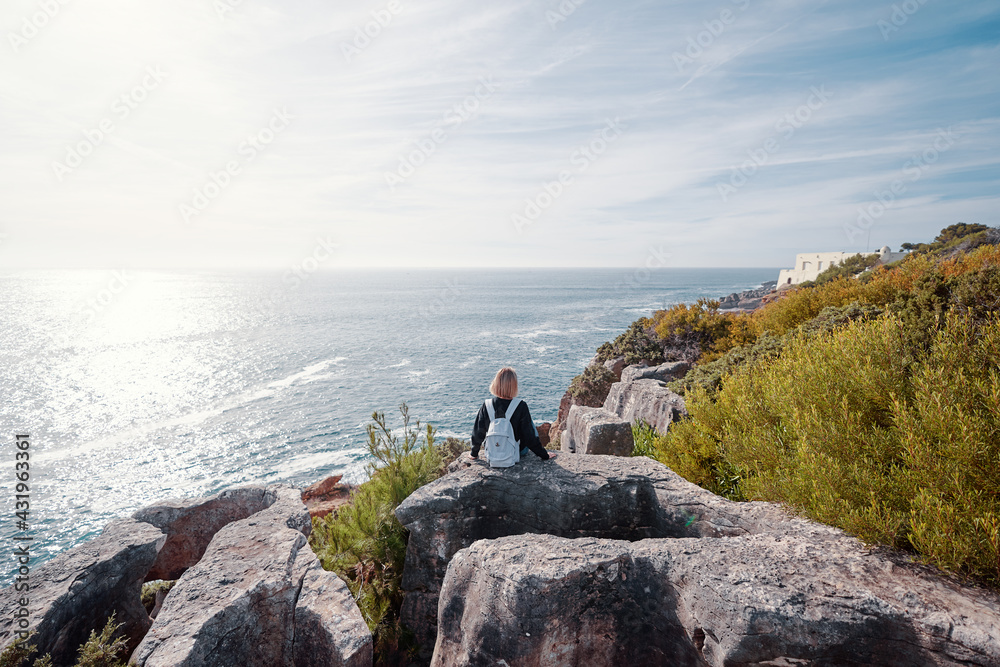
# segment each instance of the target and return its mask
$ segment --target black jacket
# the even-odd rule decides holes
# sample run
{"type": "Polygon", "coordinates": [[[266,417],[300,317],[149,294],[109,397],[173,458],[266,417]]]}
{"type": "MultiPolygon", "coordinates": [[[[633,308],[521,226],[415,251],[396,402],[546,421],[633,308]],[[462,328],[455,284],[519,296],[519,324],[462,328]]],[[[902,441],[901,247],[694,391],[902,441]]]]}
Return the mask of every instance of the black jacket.
{"type": "MultiPolygon", "coordinates": [[[[527,404],[522,400],[517,406],[513,415],[510,419],[515,438],[519,442],[521,447],[527,447],[545,461],[550,457],[548,453],[538,440],[527,404]]],[[[476,418],[471,439],[472,445],[472,456],[477,458],[490,424],[490,419],[485,404],[480,404],[480,408],[476,418]]],[[[503,399],[495,397],[492,400],[496,416],[506,416],[506,410],[512,399],[503,399]]]]}

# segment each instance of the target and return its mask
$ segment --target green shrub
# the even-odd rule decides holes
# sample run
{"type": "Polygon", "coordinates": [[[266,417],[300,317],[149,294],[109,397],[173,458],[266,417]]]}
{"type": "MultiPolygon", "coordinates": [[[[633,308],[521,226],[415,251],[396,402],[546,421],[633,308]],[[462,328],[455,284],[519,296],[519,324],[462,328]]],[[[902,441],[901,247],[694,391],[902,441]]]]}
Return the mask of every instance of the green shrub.
{"type": "Polygon", "coordinates": [[[597,351],[597,362],[600,363],[620,356],[624,357],[626,365],[637,364],[644,360],[657,364],[661,363],[665,360],[663,354],[663,345],[653,329],[653,321],[649,318],[641,318],[631,324],[627,330],[616,338],[613,342],[602,344],[597,351]]]}
{"type": "Polygon", "coordinates": [[[691,368],[685,376],[668,384],[670,389],[681,395],[686,395],[692,388],[699,388],[711,392],[717,391],[722,384],[723,378],[739,367],[779,355],[784,343],[784,339],[765,333],[752,344],[730,350],[722,357],[710,362],[701,363],[691,368]]]}
{"type": "Polygon", "coordinates": [[[747,318],[741,313],[719,312],[720,302],[702,298],[692,306],[681,304],[654,313],[655,331],[664,344],[664,355],[668,360],[693,362],[698,360],[711,361],[733,348],[751,343],[756,336],[750,331],[747,318]]]}
{"type": "Polygon", "coordinates": [[[719,437],[724,427],[725,412],[718,409],[708,390],[695,386],[687,395],[685,401],[690,417],[672,424],[666,435],[654,439],[655,458],[689,481],[731,500],[738,501],[745,500],[740,484],[743,474],[726,456],[724,441],[719,437]]]}
{"type": "Polygon", "coordinates": [[[655,459],[657,458],[657,450],[655,444],[657,434],[654,428],[641,420],[633,422],[631,428],[634,441],[634,448],[631,456],[645,456],[655,459]]]}
{"type": "Polygon", "coordinates": [[[411,636],[399,622],[399,612],[402,602],[401,581],[407,543],[407,533],[392,511],[415,490],[440,476],[444,470],[447,457],[457,457],[464,448],[461,441],[449,438],[443,449],[434,444],[434,428],[427,424],[423,446],[418,446],[420,421],[411,429],[408,409],[405,403],[399,407],[403,417],[402,437],[397,436],[387,427],[383,413],[373,412],[373,423],[367,427],[369,452],[374,459],[369,466],[370,479],[359,487],[348,504],[333,515],[314,520],[310,543],[325,569],[336,572],[348,585],[374,637],[376,654],[381,664],[403,659],[413,649],[411,636]]]}
{"type": "Polygon", "coordinates": [[[610,390],[611,385],[617,381],[615,374],[600,364],[590,364],[581,375],[575,377],[571,382],[568,391],[580,404],[592,407],[602,406],[610,390]]]}
{"type": "Polygon", "coordinates": [[[951,315],[936,337],[930,357],[916,368],[912,382],[915,400],[896,405],[896,424],[903,449],[907,492],[911,500],[909,538],[916,550],[946,569],[976,575],[1000,581],[1000,451],[1000,314],[994,313],[988,321],[978,326],[971,316],[951,315]]]}
{"type": "Polygon", "coordinates": [[[952,314],[943,319],[928,348],[914,342],[900,316],[889,314],[874,320],[858,319],[837,330],[813,335],[801,330],[790,337],[779,356],[736,368],[714,399],[698,387],[688,393],[689,420],[673,425],[668,435],[656,442],[659,459],[690,480],[728,496],[787,503],[816,520],[843,528],[869,542],[914,549],[937,566],[998,582],[997,518],[1000,510],[1000,372],[1000,315],[979,326],[971,317],[952,314]]]}
{"type": "MultiPolygon", "coordinates": [[[[37,645],[29,643],[35,635],[36,631],[31,631],[26,638],[18,637],[0,653],[0,667],[28,667],[30,658],[37,652],[37,645]]],[[[52,667],[51,655],[47,654],[30,662],[30,667],[52,667]]]]}
{"type": "Polygon", "coordinates": [[[122,660],[127,659],[128,640],[124,637],[113,638],[123,623],[115,624],[113,612],[99,636],[92,629],[88,641],[79,649],[79,656],[75,667],[127,667],[122,660]]]}
{"type": "MultiPolygon", "coordinates": [[[[723,356],[713,361],[700,363],[692,368],[683,378],[670,383],[669,388],[682,395],[697,386],[710,392],[716,392],[723,383],[723,378],[738,368],[750,364],[755,364],[778,356],[788,340],[796,332],[789,332],[779,338],[766,332],[751,344],[730,350],[723,356]]],[[[858,303],[853,303],[841,307],[827,306],[815,317],[799,326],[797,331],[805,335],[813,335],[831,331],[858,319],[871,319],[881,314],[883,310],[875,306],[858,303]]]]}
{"type": "Polygon", "coordinates": [[[148,613],[150,613],[155,605],[156,594],[160,591],[167,593],[176,585],[177,580],[157,580],[144,583],[141,590],[141,602],[148,613]]]}
{"type": "MultiPolygon", "coordinates": [[[[115,615],[113,611],[99,635],[92,629],[87,641],[79,647],[77,661],[74,667],[127,667],[123,660],[127,660],[128,640],[124,637],[113,637],[124,623],[114,623],[115,615]]],[[[37,646],[27,644],[35,634],[33,630],[25,641],[19,638],[0,653],[0,667],[27,667],[29,658],[37,651],[37,646]]],[[[30,662],[30,667],[52,667],[52,659],[49,653],[30,662]]]]}

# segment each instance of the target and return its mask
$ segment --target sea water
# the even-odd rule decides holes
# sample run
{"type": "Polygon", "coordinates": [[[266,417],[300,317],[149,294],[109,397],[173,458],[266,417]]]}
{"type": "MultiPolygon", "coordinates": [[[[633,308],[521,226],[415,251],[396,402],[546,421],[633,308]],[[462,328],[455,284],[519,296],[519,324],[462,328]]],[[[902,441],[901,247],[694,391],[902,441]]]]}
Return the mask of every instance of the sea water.
{"type": "MultiPolygon", "coordinates": [[[[517,368],[521,393],[536,423],[554,420],[562,394],[603,342],[613,339],[636,319],[668,305],[750,289],[776,277],[777,269],[514,269],[508,270],[362,270],[312,274],[98,271],[28,272],[0,275],[0,458],[6,543],[16,534],[33,536],[33,567],[98,533],[108,521],[169,497],[195,497],[246,484],[283,482],[303,486],[334,473],[361,482],[366,461],[366,428],[374,411],[383,411],[393,428],[401,426],[398,406],[405,401],[413,419],[434,425],[439,436],[469,437],[473,419],[495,371],[506,364],[517,368]],[[29,532],[18,531],[14,517],[15,434],[31,435],[29,532]]],[[[14,580],[13,562],[5,560],[3,586],[14,580]]]]}

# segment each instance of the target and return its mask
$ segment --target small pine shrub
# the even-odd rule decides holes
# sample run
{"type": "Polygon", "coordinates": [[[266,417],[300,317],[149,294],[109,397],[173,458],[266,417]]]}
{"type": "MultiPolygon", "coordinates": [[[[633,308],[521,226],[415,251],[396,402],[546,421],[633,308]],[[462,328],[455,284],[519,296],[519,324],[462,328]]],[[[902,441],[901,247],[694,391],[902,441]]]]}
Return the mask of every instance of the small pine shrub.
{"type": "Polygon", "coordinates": [[[374,637],[376,655],[380,664],[403,660],[413,649],[411,636],[399,622],[399,612],[402,602],[401,581],[407,544],[407,533],[392,511],[415,490],[440,476],[445,471],[447,458],[460,455],[465,448],[462,442],[450,438],[442,449],[434,443],[434,429],[427,424],[422,447],[418,445],[420,421],[411,429],[408,408],[405,403],[399,407],[403,417],[402,437],[398,436],[387,427],[384,413],[373,412],[373,423],[367,427],[369,451],[374,460],[369,467],[370,479],[359,487],[352,497],[352,502],[333,514],[314,520],[310,543],[325,569],[336,572],[348,585],[374,637]]]}
{"type": "MultiPolygon", "coordinates": [[[[75,667],[128,667],[123,660],[127,660],[128,640],[124,637],[113,637],[124,623],[114,623],[115,615],[113,611],[99,635],[92,629],[87,641],[78,649],[78,657],[75,667]]],[[[37,652],[37,646],[28,643],[36,633],[32,630],[27,639],[18,638],[0,654],[0,667],[28,667],[30,657],[37,652]]],[[[49,653],[30,662],[30,667],[52,667],[53,663],[49,653]]]]}
{"type": "Polygon", "coordinates": [[[92,629],[88,641],[80,647],[78,660],[75,667],[127,667],[122,660],[127,659],[128,640],[124,637],[113,637],[124,623],[115,624],[113,612],[102,631],[99,635],[92,629]]]}
{"type": "Polygon", "coordinates": [[[26,638],[18,637],[0,653],[0,667],[45,667],[52,667],[51,655],[46,654],[29,663],[30,658],[37,652],[37,645],[29,643],[36,634],[35,630],[31,631],[26,638]]]}

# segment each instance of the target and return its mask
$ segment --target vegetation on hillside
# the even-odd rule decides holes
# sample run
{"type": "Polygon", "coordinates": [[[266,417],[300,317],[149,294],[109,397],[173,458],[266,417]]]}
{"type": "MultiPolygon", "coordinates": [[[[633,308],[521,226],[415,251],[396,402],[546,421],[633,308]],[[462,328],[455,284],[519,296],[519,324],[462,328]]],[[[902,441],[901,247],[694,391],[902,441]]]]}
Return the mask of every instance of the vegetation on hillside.
{"type": "Polygon", "coordinates": [[[419,443],[421,432],[419,419],[411,428],[408,408],[405,403],[400,406],[403,422],[402,435],[395,434],[387,425],[384,413],[374,412],[367,428],[369,453],[373,457],[368,469],[371,478],[353,494],[351,503],[326,517],[314,519],[310,543],[325,569],[336,572],[347,584],[373,634],[375,645],[376,663],[381,665],[406,664],[415,649],[412,638],[398,620],[402,600],[401,582],[408,534],[392,511],[418,488],[436,479],[446,472],[448,464],[469,448],[464,441],[451,438],[440,444],[435,441],[433,428],[427,424],[423,433],[423,445],[419,443]]]}
{"type": "Polygon", "coordinates": [[[658,364],[664,362],[663,347],[653,328],[653,322],[648,318],[640,318],[612,342],[603,343],[597,350],[597,362],[601,363],[617,357],[624,357],[626,365],[637,364],[645,360],[653,364],[658,364]]]}
{"type": "Polygon", "coordinates": [[[918,254],[933,254],[938,255],[962,245],[964,251],[980,245],[979,241],[985,240],[987,234],[992,229],[982,224],[957,223],[942,230],[932,243],[903,243],[900,249],[904,251],[911,251],[918,254]]]}
{"type": "Polygon", "coordinates": [[[617,381],[616,375],[601,364],[590,364],[582,374],[573,378],[568,390],[569,394],[581,404],[595,407],[602,405],[610,390],[612,384],[617,381]]]}
{"type": "Polygon", "coordinates": [[[636,429],[636,453],[657,458],[689,480],[729,498],[783,502],[813,519],[843,528],[869,542],[910,550],[942,568],[1000,585],[1000,283],[1000,231],[977,225],[954,225],[943,230],[933,244],[903,246],[918,249],[897,264],[864,272],[860,261],[811,285],[801,286],[752,313],[724,320],[706,303],[657,312],[652,319],[667,355],[680,333],[698,337],[697,365],[671,387],[686,394],[689,419],[674,425],[666,436],[636,429]]]}

